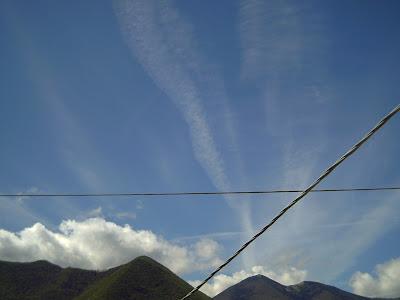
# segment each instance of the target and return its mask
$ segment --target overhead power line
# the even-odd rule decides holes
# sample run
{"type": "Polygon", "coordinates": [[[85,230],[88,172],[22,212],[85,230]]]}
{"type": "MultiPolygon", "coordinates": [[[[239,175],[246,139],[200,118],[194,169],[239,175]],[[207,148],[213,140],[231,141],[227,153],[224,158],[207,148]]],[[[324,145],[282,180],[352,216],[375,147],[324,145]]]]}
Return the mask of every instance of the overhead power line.
{"type": "MultiPolygon", "coordinates": [[[[305,192],[301,189],[277,189],[273,190],[267,190],[245,191],[226,191],[204,192],[166,192],[154,193],[150,192],[146,193],[139,193],[135,192],[127,193],[32,193],[10,194],[0,194],[0,197],[113,197],[136,196],[143,196],[147,197],[156,196],[181,196],[220,195],[238,195],[269,194],[296,193],[305,192]]],[[[372,191],[385,191],[400,190],[399,186],[395,186],[391,187],[374,187],[352,188],[344,188],[318,189],[312,190],[309,192],[349,192],[372,191]]]]}
{"type": "Polygon", "coordinates": [[[178,299],[183,300],[189,298],[193,293],[197,291],[205,284],[216,274],[223,268],[227,265],[261,235],[269,228],[291,208],[311,191],[315,187],[321,182],[345,160],[358,150],[367,140],[391,119],[394,115],[400,111],[400,105],[398,105],[388,114],[358,142],[340,158],[323,172],[314,182],[297,197],[288,205],[281,210],[274,218],[257,233],[245,243],[231,256],[222,264],[217,268],[205,279],[201,283],[195,287],[188,293],[186,295],[178,299]]]}

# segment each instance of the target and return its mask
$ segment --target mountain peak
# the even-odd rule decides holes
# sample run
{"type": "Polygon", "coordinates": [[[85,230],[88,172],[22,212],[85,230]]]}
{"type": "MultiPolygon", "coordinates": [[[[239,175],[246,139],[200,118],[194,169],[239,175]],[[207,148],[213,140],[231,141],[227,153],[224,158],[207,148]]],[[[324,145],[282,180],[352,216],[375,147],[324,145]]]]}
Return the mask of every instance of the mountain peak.
{"type": "Polygon", "coordinates": [[[272,299],[287,300],[291,300],[291,294],[287,291],[286,287],[271,279],[265,276],[259,274],[247,278],[235,285],[227,289],[221,293],[217,295],[214,299],[218,300],[249,299],[272,299]]]}
{"type": "MultiPolygon", "coordinates": [[[[62,268],[45,261],[38,261],[30,263],[0,262],[0,299],[5,300],[17,299],[22,300],[34,299],[83,300],[89,299],[94,300],[119,299],[123,300],[140,299],[176,299],[185,295],[193,288],[167,268],[148,256],[140,256],[126,264],[101,272],[92,271],[70,268],[62,268]]],[[[190,300],[209,300],[209,297],[200,292],[196,292],[190,300]]]]}
{"type": "Polygon", "coordinates": [[[158,263],[158,262],[150,257],[145,255],[140,255],[142,256],[139,256],[133,259],[132,262],[135,261],[149,261],[158,263]]]}
{"type": "Polygon", "coordinates": [[[319,300],[363,300],[372,299],[353,294],[339,289],[333,286],[311,281],[304,281],[295,285],[285,286],[267,277],[260,275],[256,275],[245,279],[217,295],[214,299],[217,300],[234,300],[238,299],[245,300],[259,300],[263,299],[286,300],[304,300],[308,299],[319,300]]]}
{"type": "MultiPolygon", "coordinates": [[[[97,282],[84,291],[76,300],[93,299],[93,300],[112,299],[170,299],[182,297],[192,289],[190,285],[180,278],[167,268],[148,256],[139,256],[128,263],[119,267],[112,269],[110,274],[97,282]]],[[[211,299],[199,291],[190,299],[197,300],[206,300],[211,299]]]]}

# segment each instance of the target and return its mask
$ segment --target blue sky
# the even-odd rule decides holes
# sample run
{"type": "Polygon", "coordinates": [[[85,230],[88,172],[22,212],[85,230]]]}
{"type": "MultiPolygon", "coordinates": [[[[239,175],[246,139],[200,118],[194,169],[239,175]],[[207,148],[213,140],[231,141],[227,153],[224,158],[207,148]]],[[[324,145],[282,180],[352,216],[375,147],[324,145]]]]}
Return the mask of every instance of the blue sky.
{"type": "MultiPolygon", "coordinates": [[[[251,190],[305,187],[399,102],[400,38],[397,1],[253,1],[34,1],[2,1],[0,5],[0,134],[2,138],[0,150],[0,191],[5,193],[218,191],[223,190],[251,190]]],[[[50,237],[60,246],[73,235],[80,244],[79,230],[89,223],[118,233],[117,244],[130,234],[147,233],[157,240],[159,252],[136,246],[142,235],[129,244],[119,260],[109,261],[102,256],[107,240],[97,248],[99,261],[87,261],[87,267],[102,268],[126,261],[141,253],[154,256],[189,280],[201,279],[211,267],[227,256],[293,198],[293,195],[234,197],[74,198],[0,198],[0,258],[7,260],[51,259],[54,253],[47,249],[34,253],[33,236],[50,237]],[[189,264],[199,265],[191,270],[174,265],[166,252],[178,249],[189,264]],[[5,244],[24,250],[11,251],[5,244]]],[[[311,194],[227,269],[223,274],[252,274],[253,266],[262,266],[266,274],[286,284],[282,276],[288,272],[296,279],[318,280],[366,295],[388,295],[400,291],[398,282],[391,291],[382,290],[381,274],[385,266],[399,264],[399,192],[311,194]],[[370,281],[363,281],[357,272],[372,276],[370,281]]],[[[324,182],[321,187],[395,186],[400,180],[398,159],[400,119],[396,116],[387,126],[324,182]]],[[[67,253],[63,265],[78,265],[80,260],[67,253]]]]}

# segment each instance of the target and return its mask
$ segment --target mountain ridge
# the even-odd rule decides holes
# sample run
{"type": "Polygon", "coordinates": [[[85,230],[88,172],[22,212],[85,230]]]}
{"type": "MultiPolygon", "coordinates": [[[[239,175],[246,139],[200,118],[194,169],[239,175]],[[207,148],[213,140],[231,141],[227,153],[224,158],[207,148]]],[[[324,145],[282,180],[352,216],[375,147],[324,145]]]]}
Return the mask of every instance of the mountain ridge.
{"type": "Polygon", "coordinates": [[[278,300],[372,300],[399,300],[400,298],[370,298],[354,294],[340,289],[336,287],[313,281],[304,281],[298,284],[286,286],[279,283],[262,275],[256,275],[247,278],[236,284],[226,289],[214,297],[215,300],[259,300],[263,299],[278,300]]]}
{"type": "MultiPolygon", "coordinates": [[[[122,300],[141,299],[179,299],[193,288],[190,285],[167,268],[153,259],[146,256],[140,256],[126,264],[103,271],[94,271],[68,267],[63,268],[44,260],[32,262],[12,262],[0,261],[0,299],[5,300],[106,300],[117,299],[122,300]]],[[[385,298],[368,298],[350,293],[329,285],[311,281],[305,281],[298,284],[286,286],[262,275],[256,275],[247,278],[216,295],[213,299],[218,300],[257,300],[261,299],[278,300],[365,300],[369,299],[382,300],[385,298]]],[[[197,292],[189,299],[196,300],[207,300],[212,299],[201,292],[197,292]]],[[[400,300],[400,298],[390,298],[394,300],[400,300]]]]}
{"type": "MultiPolygon", "coordinates": [[[[177,299],[183,296],[192,289],[190,285],[167,268],[149,257],[140,256],[128,263],[105,271],[93,271],[74,268],[63,268],[46,261],[39,261],[27,263],[0,261],[0,299],[5,300],[79,300],[84,299],[99,300],[109,300],[113,299],[126,300],[135,299],[139,300],[144,299],[177,299]]],[[[199,291],[190,299],[197,300],[207,300],[212,299],[199,291]]]]}

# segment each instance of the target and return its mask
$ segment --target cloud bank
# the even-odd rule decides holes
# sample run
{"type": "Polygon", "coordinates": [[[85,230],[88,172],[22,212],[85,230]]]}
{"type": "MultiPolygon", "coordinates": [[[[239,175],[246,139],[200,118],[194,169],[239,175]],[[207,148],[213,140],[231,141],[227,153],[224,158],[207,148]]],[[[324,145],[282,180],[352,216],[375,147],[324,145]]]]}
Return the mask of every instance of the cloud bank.
{"type": "Polygon", "coordinates": [[[360,272],[356,272],[352,277],[350,281],[350,285],[352,288],[354,293],[364,296],[371,297],[400,297],[400,257],[381,264],[378,264],[375,269],[375,274],[372,274],[360,272]]]}
{"type": "MultiPolygon", "coordinates": [[[[209,282],[201,288],[201,291],[212,297],[218,294],[227,288],[249,277],[257,275],[263,275],[280,283],[285,285],[289,285],[296,284],[300,282],[305,280],[308,271],[298,269],[294,267],[288,267],[281,269],[277,271],[272,270],[263,266],[253,266],[249,272],[243,270],[236,272],[231,275],[220,274],[214,277],[210,284],[209,282]]],[[[194,286],[198,285],[201,281],[190,281],[188,282],[194,286]]]]}
{"type": "Polygon", "coordinates": [[[194,244],[183,246],[171,242],[148,230],[136,230],[128,225],[120,226],[112,222],[107,221],[101,218],[90,218],[83,221],[65,220],[59,226],[59,231],[52,231],[39,222],[18,232],[12,232],[0,229],[0,260],[27,262],[44,259],[61,266],[65,266],[102,270],[117,266],[128,262],[140,255],[148,255],[166,266],[178,274],[200,270],[204,270],[219,264],[221,260],[217,257],[220,247],[218,243],[210,239],[203,239],[194,244]]]}

